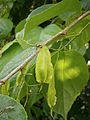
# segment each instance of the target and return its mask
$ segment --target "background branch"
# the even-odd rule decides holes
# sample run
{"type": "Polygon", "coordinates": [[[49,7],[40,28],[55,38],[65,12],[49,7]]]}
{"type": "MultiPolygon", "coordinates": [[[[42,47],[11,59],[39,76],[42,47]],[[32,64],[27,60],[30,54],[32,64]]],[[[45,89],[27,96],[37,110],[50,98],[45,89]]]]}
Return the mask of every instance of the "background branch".
{"type": "MultiPolygon", "coordinates": [[[[80,21],[87,16],[90,15],[90,11],[87,11],[87,12],[83,14],[75,20],[68,26],[63,30],[59,32],[55,35],[43,43],[43,45],[47,45],[51,44],[51,43],[56,41],[59,36],[66,35],[69,30],[80,21]]],[[[34,51],[32,55],[27,58],[23,63],[16,68],[4,78],[0,80],[0,85],[2,85],[8,80],[16,73],[21,69],[25,67],[24,66],[38,54],[41,48],[41,47],[42,46],[38,47],[36,51],[34,51]]]]}

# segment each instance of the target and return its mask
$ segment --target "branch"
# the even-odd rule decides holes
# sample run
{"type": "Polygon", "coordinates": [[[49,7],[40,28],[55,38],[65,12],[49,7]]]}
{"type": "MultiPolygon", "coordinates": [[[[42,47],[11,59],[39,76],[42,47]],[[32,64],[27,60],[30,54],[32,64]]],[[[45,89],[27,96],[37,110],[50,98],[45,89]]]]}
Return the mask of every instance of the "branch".
{"type": "MultiPolygon", "coordinates": [[[[47,45],[51,44],[51,43],[56,41],[59,36],[66,35],[69,30],[75,25],[79,22],[84,18],[89,15],[90,15],[90,11],[87,11],[87,12],[83,14],[75,20],[68,26],[63,30],[59,32],[55,35],[43,43],[43,45],[47,45]]],[[[4,78],[0,80],[0,85],[2,85],[8,80],[16,73],[21,69],[25,67],[24,66],[38,54],[41,48],[42,47],[38,47],[36,51],[34,51],[32,55],[27,58],[23,63],[16,68],[4,78]]]]}

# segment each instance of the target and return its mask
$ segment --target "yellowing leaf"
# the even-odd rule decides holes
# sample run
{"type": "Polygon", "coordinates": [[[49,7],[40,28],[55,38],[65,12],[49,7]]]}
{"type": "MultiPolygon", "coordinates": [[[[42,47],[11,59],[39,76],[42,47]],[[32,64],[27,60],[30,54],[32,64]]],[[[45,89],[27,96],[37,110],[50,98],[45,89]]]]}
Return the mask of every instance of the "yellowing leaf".
{"type": "Polygon", "coordinates": [[[56,103],[56,93],[54,79],[54,71],[53,66],[51,62],[51,56],[49,51],[47,47],[44,46],[39,53],[37,58],[36,67],[36,78],[37,82],[42,83],[48,83],[49,85],[47,94],[47,98],[48,104],[51,110],[51,114],[53,109],[53,108],[56,103]]]}
{"type": "Polygon", "coordinates": [[[29,64],[27,64],[19,73],[16,79],[16,85],[14,91],[14,95],[16,92],[17,96],[16,94],[16,100],[19,101],[27,94],[27,87],[25,83],[25,76],[28,70],[28,68],[29,64]]]}
{"type": "Polygon", "coordinates": [[[49,58],[50,60],[50,54],[47,47],[43,47],[40,51],[37,57],[36,68],[36,78],[37,82],[42,83],[44,83],[47,77],[47,66],[48,68],[47,63],[49,58]]]}
{"type": "Polygon", "coordinates": [[[9,89],[10,85],[9,80],[3,85],[2,85],[1,89],[1,93],[4,95],[9,95],[9,89]]]}
{"type": "Polygon", "coordinates": [[[47,97],[48,104],[51,109],[51,115],[52,113],[53,107],[55,106],[56,102],[56,93],[54,79],[54,72],[52,64],[51,65],[52,70],[52,74],[50,73],[48,77],[49,81],[49,86],[48,90],[47,97]]]}
{"type": "Polygon", "coordinates": [[[16,86],[17,86],[21,85],[25,78],[26,72],[27,74],[28,66],[30,64],[27,64],[19,73],[16,79],[16,86]]]}

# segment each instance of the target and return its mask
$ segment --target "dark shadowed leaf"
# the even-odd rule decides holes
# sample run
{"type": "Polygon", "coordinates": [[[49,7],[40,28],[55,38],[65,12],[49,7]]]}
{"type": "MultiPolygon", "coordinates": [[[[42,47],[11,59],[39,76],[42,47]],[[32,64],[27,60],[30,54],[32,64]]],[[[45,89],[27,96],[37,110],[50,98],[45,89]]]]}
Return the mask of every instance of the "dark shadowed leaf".
{"type": "Polygon", "coordinates": [[[13,25],[12,21],[8,19],[4,18],[0,18],[0,38],[4,38],[5,37],[11,32],[13,25]]]}
{"type": "Polygon", "coordinates": [[[13,120],[27,120],[27,115],[23,107],[12,98],[7,96],[1,95],[0,96],[0,111],[3,111],[1,112],[0,113],[0,120],[10,120],[8,119],[13,120]]]}

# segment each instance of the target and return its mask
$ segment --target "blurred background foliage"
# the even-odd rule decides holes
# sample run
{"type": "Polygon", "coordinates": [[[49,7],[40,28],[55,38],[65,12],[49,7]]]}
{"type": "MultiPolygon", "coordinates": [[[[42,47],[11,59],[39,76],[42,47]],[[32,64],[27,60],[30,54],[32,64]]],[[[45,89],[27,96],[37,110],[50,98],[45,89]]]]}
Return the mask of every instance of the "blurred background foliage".
{"type": "MultiPolygon", "coordinates": [[[[32,10],[42,5],[47,4],[60,2],[62,0],[0,0],[0,20],[2,20],[2,18],[4,23],[4,21],[5,20],[11,20],[9,21],[5,21],[5,22],[9,22],[11,29],[9,26],[9,33],[6,32],[8,31],[5,31],[5,36],[4,36],[0,34],[0,49],[7,43],[11,41],[15,38],[15,34],[14,31],[16,26],[21,20],[25,19],[32,10]]],[[[83,91],[82,91],[81,95],[77,98],[72,107],[69,113],[68,114],[68,120],[90,120],[90,80],[87,85],[83,91]]],[[[45,120],[53,120],[51,119],[58,120],[63,120],[63,118],[59,115],[55,113],[53,115],[53,119],[50,115],[50,113],[49,108],[45,99],[43,98],[40,99],[40,100],[31,107],[31,113],[28,113],[32,119],[33,120],[40,120],[38,119],[45,120]]],[[[90,0],[80,0],[80,1],[82,5],[83,11],[85,11],[90,10],[90,0]]],[[[86,60],[86,61],[90,60],[90,47],[89,47],[86,52],[84,56],[86,60]]],[[[41,26],[44,27],[49,24],[53,20],[49,21],[48,21],[42,24],[41,26]]],[[[63,20],[62,23],[63,24],[65,24],[63,20]]],[[[23,100],[21,102],[23,105],[23,100]]],[[[26,112],[27,110],[29,108],[26,108],[26,112]]],[[[2,23],[0,23],[1,25],[2,23]]],[[[90,43],[89,44],[90,46],[90,43]]]]}

